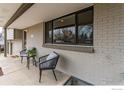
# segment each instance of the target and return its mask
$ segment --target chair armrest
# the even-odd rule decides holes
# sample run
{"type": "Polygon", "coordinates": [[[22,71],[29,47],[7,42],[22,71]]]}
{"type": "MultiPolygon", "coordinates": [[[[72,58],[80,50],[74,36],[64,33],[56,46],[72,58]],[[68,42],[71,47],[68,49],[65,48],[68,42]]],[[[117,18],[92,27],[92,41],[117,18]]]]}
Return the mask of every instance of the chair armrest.
{"type": "Polygon", "coordinates": [[[39,65],[49,62],[52,60],[56,59],[58,57],[53,58],[48,60],[42,61],[44,62],[39,63],[39,65]]]}
{"type": "Polygon", "coordinates": [[[41,60],[45,59],[48,55],[44,55],[46,56],[39,57],[39,64],[41,60]]]}
{"type": "Polygon", "coordinates": [[[59,58],[59,56],[57,56],[53,58],[48,60],[45,60],[39,63],[39,68],[46,69],[47,68],[51,69],[49,68],[55,68],[59,58]]]}
{"type": "Polygon", "coordinates": [[[26,51],[26,49],[20,51],[20,55],[27,54],[26,51]]]}
{"type": "Polygon", "coordinates": [[[23,52],[27,50],[25,49],[24,49],[19,52],[21,53],[23,52]]]}

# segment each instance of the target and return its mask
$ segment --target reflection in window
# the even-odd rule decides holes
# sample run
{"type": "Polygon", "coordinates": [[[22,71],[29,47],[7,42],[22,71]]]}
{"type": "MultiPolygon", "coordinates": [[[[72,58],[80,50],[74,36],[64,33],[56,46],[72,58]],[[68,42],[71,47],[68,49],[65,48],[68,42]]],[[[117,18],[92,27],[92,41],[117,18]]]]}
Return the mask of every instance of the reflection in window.
{"type": "Polygon", "coordinates": [[[82,25],[78,26],[78,37],[79,43],[80,43],[88,45],[92,45],[93,41],[93,30],[92,25],[82,25]]]}
{"type": "Polygon", "coordinates": [[[50,30],[49,33],[48,38],[52,39],[52,30],[50,30]]]}
{"type": "Polygon", "coordinates": [[[75,27],[74,26],[72,27],[68,27],[64,28],[54,29],[53,33],[53,37],[54,43],[64,43],[62,44],[69,43],[75,43],[75,27]]]}
{"type": "Polygon", "coordinates": [[[46,22],[45,25],[45,43],[50,43],[55,44],[53,43],[62,44],[68,44],[79,45],[83,45],[92,46],[93,44],[93,7],[88,7],[90,8],[84,9],[80,11],[75,12],[69,15],[67,15],[63,17],[58,18],[51,21],[46,22]]]}
{"type": "Polygon", "coordinates": [[[47,22],[45,25],[45,42],[48,43],[52,43],[52,22],[50,21],[51,22],[47,22]]]}

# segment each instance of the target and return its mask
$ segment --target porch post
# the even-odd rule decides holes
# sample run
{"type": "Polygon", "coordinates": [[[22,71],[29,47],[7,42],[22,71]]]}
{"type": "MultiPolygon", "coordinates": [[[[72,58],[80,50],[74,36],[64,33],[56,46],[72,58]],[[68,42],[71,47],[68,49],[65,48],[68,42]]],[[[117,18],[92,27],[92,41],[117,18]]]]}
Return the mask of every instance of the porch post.
{"type": "Polygon", "coordinates": [[[8,29],[4,28],[4,57],[7,57],[7,30],[8,29]]]}
{"type": "Polygon", "coordinates": [[[24,43],[25,42],[24,37],[24,29],[22,32],[22,49],[24,49],[25,48],[24,43]]]}

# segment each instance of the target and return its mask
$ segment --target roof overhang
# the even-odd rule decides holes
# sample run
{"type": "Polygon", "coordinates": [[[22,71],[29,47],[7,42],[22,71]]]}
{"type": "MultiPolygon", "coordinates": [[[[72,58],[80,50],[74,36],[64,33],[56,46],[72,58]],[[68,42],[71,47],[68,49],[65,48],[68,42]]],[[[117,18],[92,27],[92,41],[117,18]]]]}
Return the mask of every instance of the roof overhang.
{"type": "Polygon", "coordinates": [[[0,3],[0,27],[3,27],[13,15],[17,10],[20,6],[22,4],[20,3],[0,3]]]}
{"type": "Polygon", "coordinates": [[[9,26],[9,28],[13,28],[22,29],[29,27],[38,23],[48,21],[54,19],[58,17],[60,17],[67,14],[77,11],[82,9],[93,5],[94,4],[89,3],[91,4],[85,3],[37,3],[35,4],[23,14],[9,26]]]}

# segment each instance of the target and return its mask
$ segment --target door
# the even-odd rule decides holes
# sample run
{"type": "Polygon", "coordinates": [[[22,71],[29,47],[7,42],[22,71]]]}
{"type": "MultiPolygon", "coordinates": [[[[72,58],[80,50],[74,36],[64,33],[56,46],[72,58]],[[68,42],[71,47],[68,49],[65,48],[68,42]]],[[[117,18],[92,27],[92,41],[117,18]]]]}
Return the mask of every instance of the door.
{"type": "Polygon", "coordinates": [[[27,48],[26,47],[27,41],[27,30],[24,30],[23,33],[23,49],[27,48]]]}

